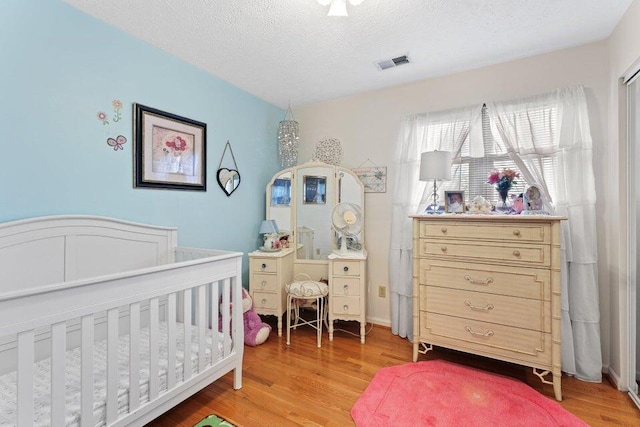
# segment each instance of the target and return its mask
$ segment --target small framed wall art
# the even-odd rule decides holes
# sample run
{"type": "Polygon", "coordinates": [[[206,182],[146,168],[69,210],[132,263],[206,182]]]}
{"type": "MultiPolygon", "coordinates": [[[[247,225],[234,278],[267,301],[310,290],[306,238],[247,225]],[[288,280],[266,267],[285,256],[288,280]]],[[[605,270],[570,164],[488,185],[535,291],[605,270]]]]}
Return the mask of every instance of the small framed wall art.
{"type": "Polygon", "coordinates": [[[202,191],[206,191],[206,124],[173,114],[135,103],[134,108],[134,187],[202,191]]]}

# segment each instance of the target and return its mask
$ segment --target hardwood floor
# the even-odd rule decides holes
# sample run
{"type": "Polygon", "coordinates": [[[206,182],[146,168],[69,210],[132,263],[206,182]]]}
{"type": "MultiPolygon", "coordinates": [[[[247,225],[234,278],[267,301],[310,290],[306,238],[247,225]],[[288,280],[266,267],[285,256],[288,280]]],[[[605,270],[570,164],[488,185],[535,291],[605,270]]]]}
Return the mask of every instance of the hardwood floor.
{"type": "MultiPolygon", "coordinates": [[[[335,332],[334,341],[330,343],[325,331],[321,349],[316,347],[315,331],[306,326],[292,332],[291,346],[286,346],[284,337],[277,337],[274,318],[265,318],[274,328],[267,342],[257,347],[245,347],[243,379],[243,389],[235,391],[232,386],[232,374],[228,374],[154,421],[148,426],[192,426],[209,414],[215,413],[240,426],[353,426],[350,409],[379,368],[411,362],[412,343],[391,334],[388,328],[377,326],[372,327],[366,338],[366,344],[361,345],[359,339],[342,332],[335,332]]],[[[588,383],[564,375],[562,381],[563,397],[562,406],[592,426],[640,426],[640,411],[633,403],[627,394],[616,390],[606,379],[600,384],[588,383]]],[[[437,348],[426,355],[420,355],[419,360],[442,359],[516,378],[523,381],[549,398],[553,399],[552,385],[542,384],[529,368],[444,349],[437,348]]],[[[340,322],[336,327],[356,332],[359,324],[353,322],[340,322]]]]}

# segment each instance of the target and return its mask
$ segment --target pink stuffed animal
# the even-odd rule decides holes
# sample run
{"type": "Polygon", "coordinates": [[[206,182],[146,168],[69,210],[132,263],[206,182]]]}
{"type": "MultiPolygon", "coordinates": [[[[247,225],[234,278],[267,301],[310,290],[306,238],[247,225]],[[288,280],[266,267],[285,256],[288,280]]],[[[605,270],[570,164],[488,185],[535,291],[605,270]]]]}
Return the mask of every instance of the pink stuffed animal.
{"type": "Polygon", "coordinates": [[[244,322],[244,341],[247,346],[256,346],[265,342],[268,338],[271,331],[271,326],[263,322],[258,314],[253,309],[253,302],[249,293],[243,289],[243,298],[242,302],[244,322]]]}

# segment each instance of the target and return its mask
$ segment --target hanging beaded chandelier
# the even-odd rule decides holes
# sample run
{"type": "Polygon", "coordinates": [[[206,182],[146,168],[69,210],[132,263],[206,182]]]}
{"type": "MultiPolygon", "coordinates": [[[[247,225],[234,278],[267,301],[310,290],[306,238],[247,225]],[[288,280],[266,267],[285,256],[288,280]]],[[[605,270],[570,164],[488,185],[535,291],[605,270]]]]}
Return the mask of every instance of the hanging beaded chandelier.
{"type": "Polygon", "coordinates": [[[282,168],[286,168],[294,166],[297,164],[299,137],[299,124],[294,120],[290,104],[283,120],[279,122],[278,131],[278,145],[280,162],[282,168]]]}

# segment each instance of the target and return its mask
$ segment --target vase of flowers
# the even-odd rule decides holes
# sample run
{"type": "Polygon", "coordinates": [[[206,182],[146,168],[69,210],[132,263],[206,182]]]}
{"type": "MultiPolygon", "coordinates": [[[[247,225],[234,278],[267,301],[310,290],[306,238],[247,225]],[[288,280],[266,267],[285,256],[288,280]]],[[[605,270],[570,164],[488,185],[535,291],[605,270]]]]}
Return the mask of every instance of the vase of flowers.
{"type": "Polygon", "coordinates": [[[495,170],[488,174],[487,183],[494,186],[500,197],[501,201],[496,206],[496,211],[507,211],[510,209],[506,203],[509,191],[516,182],[515,179],[519,177],[518,171],[506,168],[501,171],[495,170]]]}

